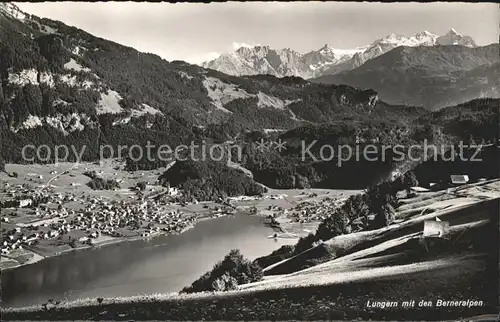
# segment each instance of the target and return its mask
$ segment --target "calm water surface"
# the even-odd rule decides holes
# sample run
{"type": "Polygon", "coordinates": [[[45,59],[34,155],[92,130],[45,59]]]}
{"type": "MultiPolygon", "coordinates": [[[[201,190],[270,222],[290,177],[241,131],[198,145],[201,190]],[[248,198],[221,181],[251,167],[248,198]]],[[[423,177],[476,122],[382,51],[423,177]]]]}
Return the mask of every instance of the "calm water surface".
{"type": "Polygon", "coordinates": [[[105,246],[98,249],[78,251],[47,259],[34,264],[2,272],[2,306],[21,306],[45,303],[50,298],[57,300],[73,300],[78,298],[130,296],[143,294],[175,292],[190,284],[220,260],[233,248],[239,248],[245,257],[252,259],[268,254],[283,245],[296,243],[295,239],[281,239],[277,241],[267,238],[274,232],[264,225],[259,217],[244,215],[237,215],[200,222],[192,229],[180,235],[174,236],[162,236],[146,241],[135,241],[105,246]]]}

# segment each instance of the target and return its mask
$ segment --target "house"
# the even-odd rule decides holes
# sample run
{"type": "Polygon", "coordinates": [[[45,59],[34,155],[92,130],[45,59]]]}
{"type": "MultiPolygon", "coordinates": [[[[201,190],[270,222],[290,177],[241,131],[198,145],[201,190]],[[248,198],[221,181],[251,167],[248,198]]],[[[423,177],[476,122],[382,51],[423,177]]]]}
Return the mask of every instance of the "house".
{"type": "Polygon", "coordinates": [[[469,178],[468,175],[451,175],[450,177],[451,183],[455,185],[460,185],[465,184],[469,182],[469,178]]]}
{"type": "Polygon", "coordinates": [[[18,207],[22,208],[30,206],[32,204],[32,200],[30,199],[21,199],[23,200],[19,200],[19,202],[18,207]]]}
{"type": "Polygon", "coordinates": [[[168,195],[172,196],[176,196],[180,195],[180,191],[176,188],[174,187],[170,187],[168,190],[168,195]]]}

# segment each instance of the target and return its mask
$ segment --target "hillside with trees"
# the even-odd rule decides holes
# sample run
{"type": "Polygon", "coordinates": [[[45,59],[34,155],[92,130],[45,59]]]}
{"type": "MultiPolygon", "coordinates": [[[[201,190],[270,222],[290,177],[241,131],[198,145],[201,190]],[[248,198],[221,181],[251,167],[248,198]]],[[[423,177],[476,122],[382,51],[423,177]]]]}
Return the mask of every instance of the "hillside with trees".
{"type": "Polygon", "coordinates": [[[21,162],[20,148],[30,141],[36,146],[43,144],[57,144],[74,145],[78,148],[88,146],[83,156],[87,160],[95,159],[101,144],[120,145],[153,143],[174,145],[187,142],[197,135],[225,139],[244,130],[288,129],[313,123],[321,123],[348,118],[392,119],[402,117],[406,118],[419,115],[419,111],[409,108],[389,105],[377,100],[377,93],[371,90],[360,90],[347,86],[313,84],[296,77],[278,78],[271,76],[234,77],[178,61],[169,62],[156,55],[139,52],[132,48],[93,36],[80,29],[68,26],[60,22],[28,15],[23,19],[16,19],[0,10],[0,100],[2,104],[0,112],[0,128],[4,137],[3,158],[10,162],[21,162]],[[229,129],[220,128],[225,124],[230,124],[229,129]]]}
{"type": "Polygon", "coordinates": [[[184,194],[189,198],[193,198],[199,201],[215,200],[244,195],[249,196],[256,196],[261,195],[268,190],[239,170],[232,168],[221,162],[211,161],[199,161],[187,160],[185,161],[177,161],[172,167],[162,174],[158,179],[162,182],[168,182],[171,187],[177,187],[183,190],[184,194]]]}
{"type": "Polygon", "coordinates": [[[280,265],[266,272],[268,275],[286,274],[307,268],[346,254],[341,251],[335,251],[323,242],[338,236],[354,232],[375,230],[389,226],[395,220],[395,209],[399,206],[397,196],[398,191],[410,191],[411,187],[418,186],[419,182],[413,172],[409,171],[392,181],[386,181],[370,187],[363,193],[351,196],[346,200],[344,204],[323,220],[319,225],[316,232],[300,238],[294,246],[284,246],[270,254],[256,259],[255,263],[264,268],[286,259],[292,259],[284,265],[280,265]]]}

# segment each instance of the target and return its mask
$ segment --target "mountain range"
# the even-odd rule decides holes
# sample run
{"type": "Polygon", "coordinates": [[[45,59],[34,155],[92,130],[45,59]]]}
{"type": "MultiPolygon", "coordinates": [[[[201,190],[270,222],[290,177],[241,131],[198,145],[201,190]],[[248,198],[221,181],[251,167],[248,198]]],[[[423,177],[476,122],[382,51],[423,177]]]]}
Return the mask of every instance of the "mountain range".
{"type": "Polygon", "coordinates": [[[206,68],[211,68],[232,75],[245,75],[268,74],[279,77],[290,76],[298,76],[306,79],[334,74],[343,71],[353,69],[372,59],[400,46],[414,47],[419,46],[454,45],[459,45],[469,47],[477,46],[472,38],[461,34],[452,28],[447,34],[438,36],[427,31],[420,32],[410,37],[392,34],[377,40],[368,45],[349,50],[335,49],[327,44],[320,49],[301,54],[289,48],[281,49],[274,49],[268,46],[242,47],[231,53],[225,53],[213,60],[200,64],[206,68]]]}
{"type": "Polygon", "coordinates": [[[427,31],[420,32],[410,37],[392,34],[377,40],[369,45],[352,50],[339,50],[326,45],[316,51],[300,54],[290,49],[275,50],[267,46],[243,47],[232,53],[224,54],[214,60],[201,64],[205,67],[218,70],[228,74],[237,75],[271,74],[280,77],[293,75],[304,78],[316,83],[333,84],[344,84],[363,89],[373,89],[379,93],[379,98],[388,103],[396,105],[419,106],[432,110],[462,103],[477,98],[500,98],[499,64],[500,60],[500,45],[477,46],[472,38],[452,29],[444,35],[438,36],[427,31]]]}
{"type": "MultiPolygon", "coordinates": [[[[335,142],[349,141],[353,135],[366,136],[366,140],[384,138],[388,141],[412,140],[414,126],[412,121],[429,112],[416,106],[426,98],[433,104],[450,104],[457,100],[470,99],[483,96],[494,97],[498,90],[498,45],[484,46],[400,46],[367,61],[355,69],[334,75],[342,79],[319,79],[307,80],[293,76],[279,78],[272,75],[235,76],[181,61],[169,62],[156,55],[141,52],[53,20],[40,18],[20,11],[15,5],[2,3],[0,9],[0,111],[1,157],[7,161],[21,162],[21,147],[32,144],[88,146],[82,159],[94,160],[99,157],[99,145],[104,143],[116,146],[186,144],[199,139],[230,141],[256,131],[267,133],[301,128],[300,135],[321,135],[325,126],[335,142]],[[394,87],[394,91],[387,91],[385,86],[394,87]]],[[[277,170],[286,179],[274,159],[265,170],[260,162],[252,165],[257,178],[272,178],[277,170]]],[[[294,179],[280,186],[294,187],[301,179],[294,179]]],[[[331,52],[333,56],[341,54],[325,47],[322,55],[331,52]]],[[[324,179],[314,181],[335,182],[326,174],[324,179]]],[[[303,172],[301,176],[314,176],[314,172],[303,172]]],[[[318,61],[314,55],[309,55],[310,62],[318,61]]]]}

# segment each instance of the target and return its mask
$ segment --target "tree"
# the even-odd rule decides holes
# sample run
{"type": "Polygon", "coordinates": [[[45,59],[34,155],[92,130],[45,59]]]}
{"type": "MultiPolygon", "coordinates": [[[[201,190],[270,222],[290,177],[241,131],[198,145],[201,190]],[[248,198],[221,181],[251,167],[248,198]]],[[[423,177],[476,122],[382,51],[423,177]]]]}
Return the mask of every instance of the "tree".
{"type": "Polygon", "coordinates": [[[235,290],[237,287],[238,283],[236,279],[227,272],[225,274],[215,280],[212,284],[212,289],[215,291],[224,291],[235,290]]]}
{"type": "Polygon", "coordinates": [[[395,211],[393,207],[388,203],[385,203],[385,204],[381,206],[375,215],[374,222],[373,220],[372,227],[373,229],[377,229],[385,227],[391,224],[394,220],[395,211]]]}
{"type": "Polygon", "coordinates": [[[318,227],[316,234],[316,238],[323,240],[327,240],[332,238],[349,232],[349,226],[348,219],[342,208],[340,208],[332,215],[324,220],[318,227]]]}
{"type": "Polygon", "coordinates": [[[262,268],[256,263],[245,259],[238,249],[233,249],[225,256],[223,260],[216,264],[211,271],[207,272],[189,286],[184,288],[182,292],[188,293],[206,291],[222,291],[234,289],[239,285],[258,281],[262,279],[263,275],[262,268]]]}
{"type": "Polygon", "coordinates": [[[110,179],[106,180],[100,177],[95,177],[95,178],[88,182],[87,185],[88,186],[94,190],[108,190],[119,189],[120,187],[119,183],[114,179],[110,179]]]}
{"type": "Polygon", "coordinates": [[[311,233],[305,237],[301,237],[297,243],[294,249],[293,254],[295,255],[300,253],[312,247],[313,243],[314,243],[319,240],[318,239],[314,234],[311,233]]]}

